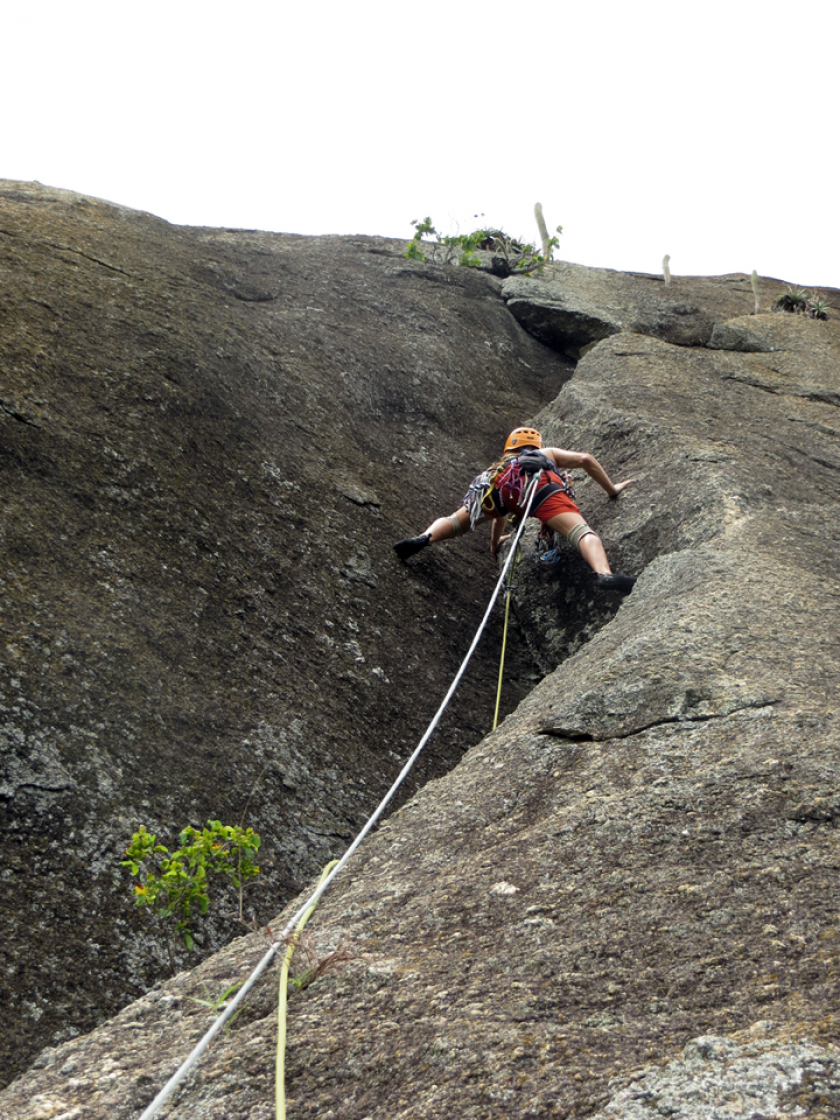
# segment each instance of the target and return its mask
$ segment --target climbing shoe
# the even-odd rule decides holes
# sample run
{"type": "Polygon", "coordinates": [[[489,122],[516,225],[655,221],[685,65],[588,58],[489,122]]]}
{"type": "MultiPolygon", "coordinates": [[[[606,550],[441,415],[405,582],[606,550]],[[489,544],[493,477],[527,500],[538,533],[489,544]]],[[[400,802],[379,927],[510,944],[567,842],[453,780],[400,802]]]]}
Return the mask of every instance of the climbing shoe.
{"type": "Polygon", "coordinates": [[[431,543],[431,535],[428,533],[418,537],[404,539],[398,542],[393,547],[400,559],[405,560],[421,550],[431,543]]]}
{"type": "Polygon", "coordinates": [[[630,593],[636,581],[637,578],[618,573],[612,574],[597,573],[596,578],[596,583],[599,590],[617,592],[625,596],[630,593]]]}

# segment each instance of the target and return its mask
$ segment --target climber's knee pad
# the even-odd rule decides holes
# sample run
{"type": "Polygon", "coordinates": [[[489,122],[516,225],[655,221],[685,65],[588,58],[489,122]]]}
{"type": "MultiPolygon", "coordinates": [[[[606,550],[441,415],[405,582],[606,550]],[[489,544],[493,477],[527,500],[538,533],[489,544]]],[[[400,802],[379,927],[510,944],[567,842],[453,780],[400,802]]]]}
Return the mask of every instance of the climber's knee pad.
{"type": "Polygon", "coordinates": [[[451,524],[453,529],[452,537],[456,537],[462,535],[465,531],[461,524],[457,513],[450,515],[446,518],[451,524]]]}
{"type": "Polygon", "coordinates": [[[579,549],[582,538],[589,534],[596,535],[592,529],[584,522],[574,526],[567,535],[566,540],[573,546],[579,549]]]}

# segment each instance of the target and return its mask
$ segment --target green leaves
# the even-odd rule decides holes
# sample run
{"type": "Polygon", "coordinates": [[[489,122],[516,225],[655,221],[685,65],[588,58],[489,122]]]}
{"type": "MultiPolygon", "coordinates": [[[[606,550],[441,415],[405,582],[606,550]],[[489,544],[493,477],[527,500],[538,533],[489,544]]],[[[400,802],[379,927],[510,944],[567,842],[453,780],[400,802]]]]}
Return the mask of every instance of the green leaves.
{"type": "Polygon", "coordinates": [[[172,853],[141,825],[134,835],[122,864],[141,881],[133,888],[137,906],[149,907],[164,920],[174,920],[176,934],[181,936],[188,951],[194,947],[192,932],[195,909],[204,917],[209,910],[208,875],[226,876],[241,893],[243,884],[260,873],[256,861],[261,838],[250,828],[223,825],[219,820],[211,820],[203,831],[187,826],[179,835],[181,847],[172,853]]]}
{"type": "MultiPolygon", "coordinates": [[[[202,985],[206,998],[187,997],[193,1002],[204,1006],[214,1013],[220,1010],[237,990],[242,987],[245,981],[238,981],[229,987],[219,996],[214,999],[206,984],[202,985]]],[[[233,1024],[243,1009],[241,1006],[237,1011],[229,1020],[225,1029],[226,1033],[229,1032],[233,1024]]]]}
{"type": "MultiPolygon", "coordinates": [[[[456,264],[463,267],[480,267],[485,263],[479,255],[480,251],[494,254],[494,272],[501,263],[502,274],[530,271],[547,263],[559,242],[556,236],[545,241],[545,255],[541,255],[534,245],[520,242],[500,230],[480,229],[468,234],[442,235],[436,230],[430,217],[412,222],[415,232],[404,254],[404,258],[439,264],[456,264]]],[[[557,234],[562,233],[562,227],[557,226],[557,234]]]]}
{"type": "Polygon", "coordinates": [[[824,321],[828,319],[828,312],[831,306],[825,298],[818,294],[816,294],[809,299],[808,313],[810,317],[824,321]]]}
{"type": "Polygon", "coordinates": [[[806,290],[789,286],[786,292],[775,300],[774,305],[780,309],[796,313],[805,311],[807,307],[809,298],[809,294],[806,290]]]}
{"type": "Polygon", "coordinates": [[[404,256],[408,259],[420,260],[425,262],[426,258],[420,248],[423,237],[428,235],[437,239],[438,235],[433,225],[430,217],[426,217],[423,221],[413,220],[411,224],[416,229],[413,237],[404,256]]]}
{"type": "Polygon", "coordinates": [[[831,306],[824,297],[817,293],[811,293],[804,289],[788,286],[787,291],[777,298],[774,302],[774,307],[789,312],[803,314],[815,319],[826,320],[831,306]]]}

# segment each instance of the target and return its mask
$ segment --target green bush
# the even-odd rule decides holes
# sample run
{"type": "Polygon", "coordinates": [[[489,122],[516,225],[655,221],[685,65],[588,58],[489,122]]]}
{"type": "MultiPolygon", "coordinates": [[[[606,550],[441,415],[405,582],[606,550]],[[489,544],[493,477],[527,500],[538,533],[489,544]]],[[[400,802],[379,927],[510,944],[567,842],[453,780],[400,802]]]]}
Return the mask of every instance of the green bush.
{"type": "MultiPolygon", "coordinates": [[[[464,235],[442,235],[436,230],[430,216],[421,221],[412,221],[415,232],[404,255],[408,259],[441,264],[452,264],[467,267],[480,267],[483,263],[478,254],[479,250],[493,254],[493,270],[503,275],[528,272],[547,263],[553,249],[559,244],[558,237],[553,237],[545,241],[545,255],[541,255],[533,244],[520,242],[499,229],[480,229],[464,235]]],[[[557,232],[561,233],[561,227],[557,227],[557,232]]]]}
{"type": "Polygon", "coordinates": [[[133,888],[137,906],[149,908],[166,923],[173,921],[175,934],[182,937],[188,951],[194,947],[192,928],[197,917],[206,915],[209,907],[208,880],[213,875],[228,878],[239,892],[241,917],[243,883],[260,873],[256,861],[261,839],[251,828],[224,825],[212,819],[202,831],[189,826],[179,834],[181,847],[172,853],[142,826],[134,835],[121,866],[125,866],[141,881],[133,888]]]}
{"type": "Polygon", "coordinates": [[[786,292],[777,298],[773,303],[776,308],[794,313],[804,313],[807,309],[810,296],[806,290],[789,286],[786,292]]]}
{"type": "Polygon", "coordinates": [[[415,228],[415,233],[404,256],[409,259],[424,261],[428,260],[420,245],[429,253],[434,263],[445,264],[455,263],[467,267],[477,267],[482,263],[475,253],[483,234],[481,230],[469,235],[445,236],[438,233],[429,216],[422,221],[415,220],[411,223],[415,228]],[[424,241],[424,237],[433,239],[424,241]]]}
{"type": "Polygon", "coordinates": [[[778,309],[793,313],[803,314],[809,317],[825,321],[831,306],[824,297],[817,293],[809,293],[807,290],[788,286],[787,291],[776,299],[773,306],[778,309]]]}

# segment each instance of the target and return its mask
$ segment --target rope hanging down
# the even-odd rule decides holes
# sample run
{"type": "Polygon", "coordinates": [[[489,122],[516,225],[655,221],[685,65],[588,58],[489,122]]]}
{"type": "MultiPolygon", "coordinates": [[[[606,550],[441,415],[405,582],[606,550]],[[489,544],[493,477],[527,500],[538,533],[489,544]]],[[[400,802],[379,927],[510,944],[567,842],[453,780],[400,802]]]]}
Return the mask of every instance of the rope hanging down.
{"type": "MultiPolygon", "coordinates": [[[[278,1000],[278,1025],[275,1067],[275,1120],[286,1120],[285,1093],[285,1055],[287,1018],[286,1014],[288,979],[291,960],[300,937],[307,921],[315,909],[316,903],[312,903],[307,909],[296,925],[294,933],[288,944],[281,971],[278,1000]]],[[[323,870],[321,877],[322,881],[338,861],[330,861],[323,870]]]]}
{"type": "Polygon", "coordinates": [[[410,771],[439,723],[464,674],[484,630],[518,548],[541,476],[537,472],[528,488],[525,511],[480,625],[455,677],[438,710],[419,743],[377,808],[343,855],[335,864],[329,874],[323,877],[306,901],[291,918],[277,940],[270,947],[231,1002],[221,1013],[184,1061],[137,1120],[151,1120],[175,1089],[192,1069],[271,963],[280,949],[284,947],[297,924],[320,899],[382,816],[387,806],[410,771]]]}
{"type": "Polygon", "coordinates": [[[492,730],[497,729],[503,681],[503,675],[509,619],[510,606],[515,570],[519,563],[521,554],[521,545],[517,543],[516,556],[511,574],[506,586],[505,610],[502,647],[500,661],[495,709],[492,730]]]}

